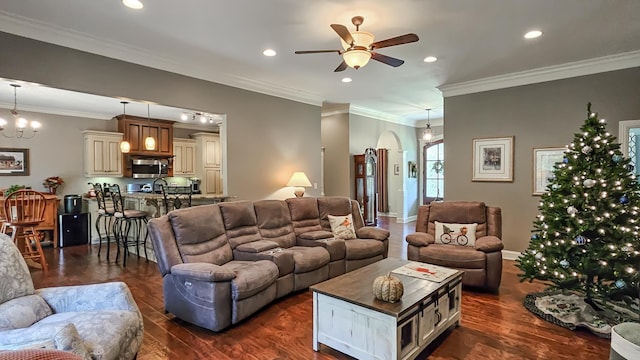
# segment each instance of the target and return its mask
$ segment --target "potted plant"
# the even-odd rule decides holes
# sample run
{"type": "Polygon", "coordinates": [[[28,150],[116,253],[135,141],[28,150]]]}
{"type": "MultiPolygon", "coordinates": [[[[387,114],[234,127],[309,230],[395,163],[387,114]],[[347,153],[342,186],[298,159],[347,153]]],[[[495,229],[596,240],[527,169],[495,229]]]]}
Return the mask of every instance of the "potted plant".
{"type": "Polygon", "coordinates": [[[52,176],[54,177],[47,177],[43,182],[43,186],[48,189],[49,193],[54,194],[56,194],[57,189],[60,185],[64,184],[64,180],[61,178],[57,176],[52,176]]]}

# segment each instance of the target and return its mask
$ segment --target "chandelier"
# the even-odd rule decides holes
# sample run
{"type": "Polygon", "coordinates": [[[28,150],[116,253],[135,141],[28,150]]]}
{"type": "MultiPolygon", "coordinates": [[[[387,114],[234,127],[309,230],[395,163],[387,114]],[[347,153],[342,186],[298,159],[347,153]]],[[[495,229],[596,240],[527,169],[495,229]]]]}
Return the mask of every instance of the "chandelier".
{"type": "Polygon", "coordinates": [[[427,107],[428,117],[426,126],[426,130],[425,128],[422,135],[422,139],[428,143],[432,140],[433,136],[433,130],[431,129],[430,122],[430,113],[431,109],[427,107]]]}
{"type": "Polygon", "coordinates": [[[195,121],[199,121],[204,124],[209,123],[214,123],[220,119],[220,115],[208,113],[200,112],[183,112],[180,117],[182,121],[186,121],[190,120],[195,121]]]}
{"type": "Polygon", "coordinates": [[[12,135],[7,135],[5,131],[5,126],[7,125],[7,121],[0,117],[0,131],[4,137],[11,138],[22,138],[26,139],[33,138],[37,133],[41,125],[38,121],[29,121],[20,115],[17,109],[17,88],[21,87],[21,85],[15,84],[10,84],[14,89],[14,108],[10,111],[13,117],[15,122],[15,133],[12,135]],[[25,128],[30,127],[31,132],[30,136],[25,136],[25,128]]]}

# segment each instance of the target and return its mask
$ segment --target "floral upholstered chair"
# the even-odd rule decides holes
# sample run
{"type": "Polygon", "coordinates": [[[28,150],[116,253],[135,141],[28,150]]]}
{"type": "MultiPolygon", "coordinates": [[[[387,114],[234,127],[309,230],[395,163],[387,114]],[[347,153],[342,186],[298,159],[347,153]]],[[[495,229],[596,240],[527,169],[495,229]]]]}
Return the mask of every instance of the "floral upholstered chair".
{"type": "Polygon", "coordinates": [[[38,349],[56,349],[72,352],[84,359],[133,359],[139,350],[143,336],[143,322],[141,314],[126,284],[122,282],[114,282],[89,285],[57,287],[35,289],[27,266],[19,251],[7,235],[0,233],[0,352],[7,350],[38,349]]]}

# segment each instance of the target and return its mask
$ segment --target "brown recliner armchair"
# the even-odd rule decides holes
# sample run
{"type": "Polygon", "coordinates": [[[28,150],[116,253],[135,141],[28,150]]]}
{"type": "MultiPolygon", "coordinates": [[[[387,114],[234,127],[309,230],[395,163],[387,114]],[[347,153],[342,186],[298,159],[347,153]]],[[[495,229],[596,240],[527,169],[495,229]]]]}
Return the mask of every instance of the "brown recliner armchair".
{"type": "Polygon", "coordinates": [[[415,233],[407,235],[407,258],[411,260],[464,270],[463,285],[486,288],[497,291],[500,285],[502,269],[502,251],[504,247],[501,239],[502,235],[502,220],[500,208],[487,206],[482,202],[452,201],[448,202],[434,202],[429,205],[424,205],[419,207],[415,233]],[[461,224],[477,224],[475,235],[475,247],[436,243],[435,235],[436,231],[436,226],[435,222],[461,224]]]}

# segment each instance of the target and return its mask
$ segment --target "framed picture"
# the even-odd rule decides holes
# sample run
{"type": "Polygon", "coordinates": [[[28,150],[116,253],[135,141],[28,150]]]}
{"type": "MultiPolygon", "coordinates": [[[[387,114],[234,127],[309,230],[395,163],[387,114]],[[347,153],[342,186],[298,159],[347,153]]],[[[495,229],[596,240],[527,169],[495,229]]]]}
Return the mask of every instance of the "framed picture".
{"type": "Polygon", "coordinates": [[[509,137],[501,137],[491,138],[473,139],[473,172],[472,181],[485,181],[508,182],[513,181],[513,150],[514,136],[509,137]]]}
{"type": "Polygon", "coordinates": [[[7,148],[0,148],[0,176],[28,176],[30,163],[29,160],[29,149],[7,148]]]}
{"type": "Polygon", "coordinates": [[[533,148],[533,195],[542,195],[546,190],[549,180],[553,173],[554,167],[557,163],[561,163],[563,161],[564,155],[566,149],[563,147],[557,147],[553,148],[533,148]]]}
{"type": "Polygon", "coordinates": [[[400,173],[400,165],[398,164],[394,164],[394,175],[399,175],[400,173]]]}

